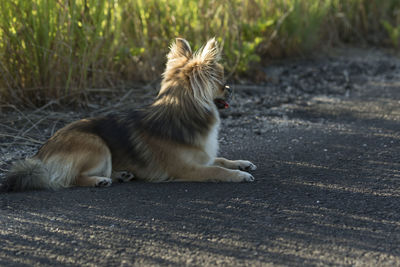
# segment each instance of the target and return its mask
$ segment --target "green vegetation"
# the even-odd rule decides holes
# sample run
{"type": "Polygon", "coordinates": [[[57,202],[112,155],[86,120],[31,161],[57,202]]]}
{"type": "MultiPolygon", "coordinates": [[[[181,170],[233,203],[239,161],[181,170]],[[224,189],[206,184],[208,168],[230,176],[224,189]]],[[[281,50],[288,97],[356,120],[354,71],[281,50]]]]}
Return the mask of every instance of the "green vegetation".
{"type": "Polygon", "coordinates": [[[250,63],[265,58],[278,58],[307,53],[321,46],[332,45],[344,42],[381,45],[399,46],[400,0],[218,0],[20,0],[0,1],[0,102],[36,106],[42,105],[51,99],[83,100],[89,88],[118,87],[133,81],[150,81],[158,77],[162,71],[169,44],[176,37],[185,37],[196,49],[209,38],[215,36],[224,45],[224,61],[228,72],[239,74],[247,70],[250,63]]]}

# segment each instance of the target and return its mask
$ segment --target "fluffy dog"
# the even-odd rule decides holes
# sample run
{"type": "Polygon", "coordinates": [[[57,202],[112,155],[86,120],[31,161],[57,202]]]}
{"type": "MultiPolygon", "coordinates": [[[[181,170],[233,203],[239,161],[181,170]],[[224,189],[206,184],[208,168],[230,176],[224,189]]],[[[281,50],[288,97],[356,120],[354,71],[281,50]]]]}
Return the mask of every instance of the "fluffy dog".
{"type": "Polygon", "coordinates": [[[84,119],[70,124],[56,132],[40,149],[34,157],[15,163],[2,184],[3,190],[16,191],[31,189],[55,189],[73,186],[109,186],[116,180],[142,179],[153,182],[174,181],[188,181],[192,182],[213,181],[232,182],[253,181],[254,177],[246,171],[257,169],[250,161],[238,160],[234,161],[216,157],[218,150],[218,134],[220,122],[218,108],[226,108],[229,91],[225,84],[223,67],[218,62],[220,58],[220,49],[215,39],[211,39],[198,51],[193,53],[189,44],[186,40],[178,38],[171,46],[159,94],[151,105],[123,114],[84,119]]]}

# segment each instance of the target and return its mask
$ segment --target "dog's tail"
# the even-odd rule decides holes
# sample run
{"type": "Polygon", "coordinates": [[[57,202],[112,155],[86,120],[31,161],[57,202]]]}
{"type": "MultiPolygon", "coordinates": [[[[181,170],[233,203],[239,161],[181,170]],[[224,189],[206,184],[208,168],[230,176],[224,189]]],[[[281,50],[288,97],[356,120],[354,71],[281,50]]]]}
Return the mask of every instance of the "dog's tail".
{"type": "Polygon", "coordinates": [[[17,191],[22,191],[36,189],[43,189],[52,188],[50,176],[48,172],[43,164],[39,159],[33,158],[28,158],[30,159],[21,160],[14,163],[9,172],[6,176],[1,182],[0,191],[6,192],[17,191]]]}

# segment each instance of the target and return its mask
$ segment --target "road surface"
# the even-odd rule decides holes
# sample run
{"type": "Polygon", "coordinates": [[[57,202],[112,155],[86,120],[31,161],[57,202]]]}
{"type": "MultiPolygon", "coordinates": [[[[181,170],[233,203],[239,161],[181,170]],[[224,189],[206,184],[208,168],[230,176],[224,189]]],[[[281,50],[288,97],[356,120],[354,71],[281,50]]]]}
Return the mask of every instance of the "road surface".
{"type": "Polygon", "coordinates": [[[278,106],[270,113],[244,114],[227,118],[221,130],[221,154],[227,158],[252,160],[259,168],[252,173],[256,179],[254,183],[167,183],[155,184],[139,182],[116,184],[109,188],[75,188],[57,191],[40,191],[6,194],[0,194],[0,266],[77,266],[141,266],[145,265],[230,266],[400,266],[400,78],[392,77],[388,83],[373,79],[347,94],[333,96],[319,95],[311,96],[307,101],[278,106]]]}

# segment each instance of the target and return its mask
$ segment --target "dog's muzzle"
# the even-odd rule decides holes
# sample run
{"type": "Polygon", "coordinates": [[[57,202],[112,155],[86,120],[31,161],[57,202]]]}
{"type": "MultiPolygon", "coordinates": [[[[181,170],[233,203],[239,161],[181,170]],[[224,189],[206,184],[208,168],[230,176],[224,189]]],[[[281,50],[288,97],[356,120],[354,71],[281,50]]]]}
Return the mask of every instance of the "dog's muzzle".
{"type": "Polygon", "coordinates": [[[227,85],[224,85],[225,93],[225,94],[224,98],[218,98],[214,100],[214,102],[218,109],[225,109],[229,108],[229,103],[228,105],[227,99],[229,99],[232,93],[232,92],[231,88],[227,85]]]}

